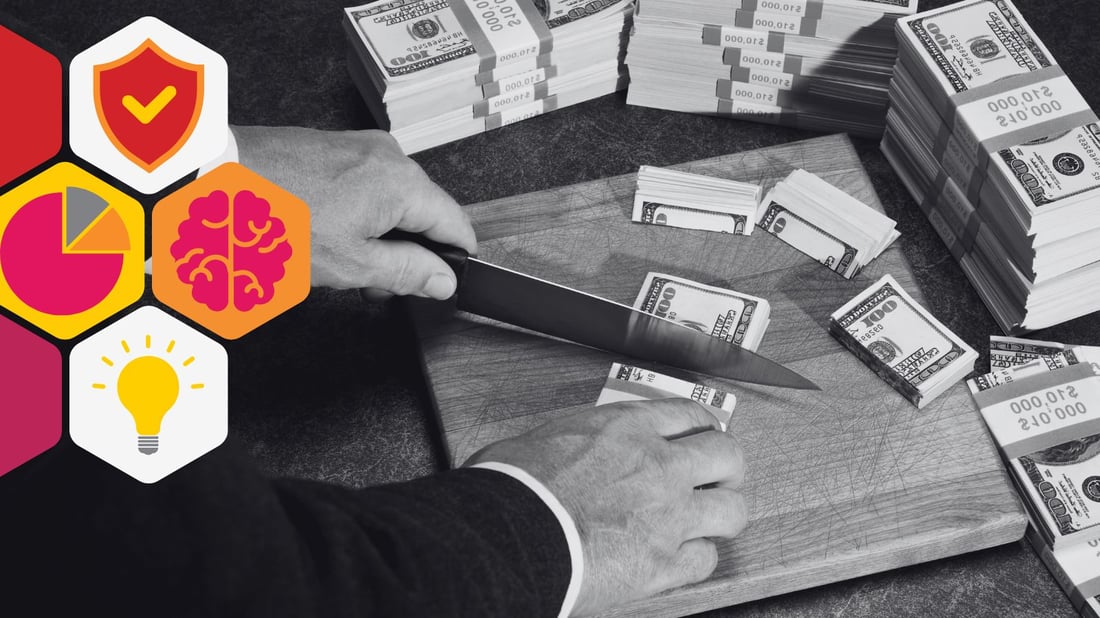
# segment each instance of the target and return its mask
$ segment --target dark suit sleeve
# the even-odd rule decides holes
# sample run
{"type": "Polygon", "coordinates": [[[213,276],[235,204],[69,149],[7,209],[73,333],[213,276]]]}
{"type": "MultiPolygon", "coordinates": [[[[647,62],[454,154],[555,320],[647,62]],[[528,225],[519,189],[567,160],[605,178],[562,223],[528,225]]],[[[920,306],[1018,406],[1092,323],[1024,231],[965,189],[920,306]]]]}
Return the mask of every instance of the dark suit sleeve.
{"type": "Polygon", "coordinates": [[[310,481],[266,479],[243,452],[229,443],[155,484],[143,485],[64,440],[60,446],[0,478],[0,544],[5,565],[3,611],[4,615],[64,615],[77,598],[82,615],[242,617],[387,616],[554,616],[560,609],[571,574],[567,542],[554,515],[533,492],[507,475],[488,470],[460,469],[409,482],[357,490],[310,481]]]}

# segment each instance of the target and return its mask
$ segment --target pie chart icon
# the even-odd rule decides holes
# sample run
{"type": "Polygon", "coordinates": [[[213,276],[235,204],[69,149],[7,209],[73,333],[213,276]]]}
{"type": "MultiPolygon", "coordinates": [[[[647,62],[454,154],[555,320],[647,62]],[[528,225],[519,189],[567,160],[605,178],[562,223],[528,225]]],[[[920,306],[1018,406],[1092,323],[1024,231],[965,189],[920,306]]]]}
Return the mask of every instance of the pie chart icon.
{"type": "Polygon", "coordinates": [[[139,298],[144,286],[142,259],[144,255],[144,211],[136,201],[73,165],[62,162],[0,198],[0,303],[36,325],[61,338],[71,338],[139,298]]]}

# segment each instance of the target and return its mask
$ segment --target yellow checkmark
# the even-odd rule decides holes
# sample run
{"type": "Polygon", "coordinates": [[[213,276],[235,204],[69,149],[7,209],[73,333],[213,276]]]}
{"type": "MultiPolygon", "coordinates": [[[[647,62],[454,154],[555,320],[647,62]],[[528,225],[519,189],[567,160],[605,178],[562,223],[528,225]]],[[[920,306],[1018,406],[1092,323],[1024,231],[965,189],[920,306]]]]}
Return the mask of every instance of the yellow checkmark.
{"type": "Polygon", "coordinates": [[[136,98],[131,95],[125,95],[122,99],[123,106],[142,124],[149,124],[174,98],[177,92],[174,86],[170,85],[160,91],[148,104],[142,105],[136,98]]]}

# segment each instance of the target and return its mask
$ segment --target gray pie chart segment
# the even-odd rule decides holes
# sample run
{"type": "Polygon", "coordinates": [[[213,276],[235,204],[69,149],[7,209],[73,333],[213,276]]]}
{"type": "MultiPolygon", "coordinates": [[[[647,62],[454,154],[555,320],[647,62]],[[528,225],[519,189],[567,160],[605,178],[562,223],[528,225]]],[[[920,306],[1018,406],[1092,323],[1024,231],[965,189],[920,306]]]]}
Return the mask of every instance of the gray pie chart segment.
{"type": "Polygon", "coordinates": [[[78,187],[67,187],[65,203],[66,213],[66,247],[70,246],[88,226],[92,224],[109,206],[107,202],[94,193],[78,187]]]}

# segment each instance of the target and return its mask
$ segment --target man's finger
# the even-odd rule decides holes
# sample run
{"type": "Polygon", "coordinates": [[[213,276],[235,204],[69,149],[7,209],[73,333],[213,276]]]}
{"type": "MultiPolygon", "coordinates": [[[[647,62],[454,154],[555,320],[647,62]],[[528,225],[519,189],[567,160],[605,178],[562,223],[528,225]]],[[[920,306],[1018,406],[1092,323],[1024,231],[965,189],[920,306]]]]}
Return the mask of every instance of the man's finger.
{"type": "Polygon", "coordinates": [[[725,537],[730,538],[738,535],[748,523],[748,509],[743,494],[734,490],[722,488],[695,490],[690,503],[687,507],[690,513],[685,532],[689,538],[708,537],[725,537]]]}
{"type": "Polygon", "coordinates": [[[667,569],[658,574],[657,580],[658,590],[665,590],[705,580],[716,568],[718,561],[717,547],[714,542],[704,538],[695,538],[682,544],[667,569]]]}
{"type": "Polygon", "coordinates": [[[458,247],[475,256],[477,250],[476,236],[469,217],[450,195],[429,179],[423,171],[418,168],[411,173],[424,177],[412,185],[418,189],[405,200],[406,208],[396,226],[398,229],[422,234],[432,240],[458,247]]]}
{"type": "Polygon", "coordinates": [[[369,239],[366,243],[364,260],[369,266],[364,275],[364,280],[358,283],[361,287],[376,288],[400,295],[413,295],[444,300],[455,294],[456,280],[454,272],[441,258],[430,251],[412,242],[369,239]]]}
{"type": "Polygon", "coordinates": [[[668,439],[673,439],[712,429],[720,429],[720,423],[705,407],[689,399],[675,398],[642,402],[632,402],[630,414],[631,423],[636,427],[655,432],[659,435],[668,439]]]}
{"type": "Polygon", "coordinates": [[[743,483],[745,466],[743,451],[735,439],[728,434],[720,431],[706,431],[673,440],[670,443],[677,455],[683,458],[689,470],[689,478],[695,487],[718,482],[727,488],[736,489],[743,483]]]}

